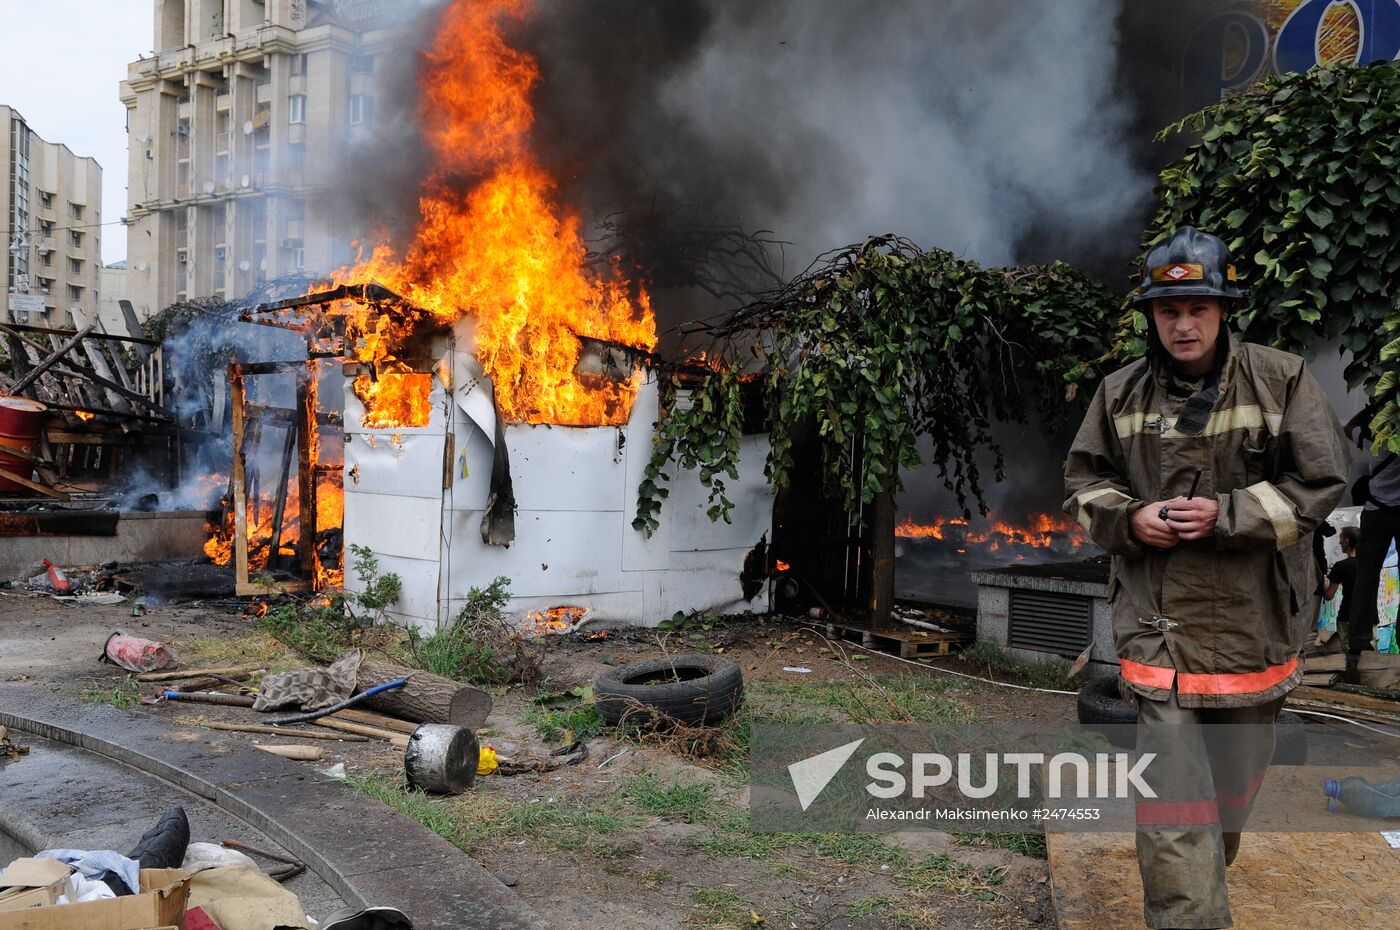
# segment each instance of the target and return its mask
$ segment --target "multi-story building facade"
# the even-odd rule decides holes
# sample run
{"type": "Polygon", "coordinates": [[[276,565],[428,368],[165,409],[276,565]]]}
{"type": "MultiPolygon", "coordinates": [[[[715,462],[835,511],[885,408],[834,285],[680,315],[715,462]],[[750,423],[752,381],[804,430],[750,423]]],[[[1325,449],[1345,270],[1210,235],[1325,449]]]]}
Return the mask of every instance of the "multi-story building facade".
{"type": "Polygon", "coordinates": [[[155,55],[130,64],[120,94],[128,112],[128,290],[138,315],[145,316],[179,300],[213,296],[236,299],[267,279],[294,272],[324,273],[350,260],[354,229],[326,183],[349,147],[369,133],[373,118],[375,70],[396,34],[393,18],[405,0],[155,0],[155,55]]]}
{"type": "Polygon", "coordinates": [[[6,132],[0,148],[0,214],[3,218],[7,301],[2,309],[4,318],[16,322],[63,327],[71,326],[75,309],[88,319],[95,319],[99,298],[101,259],[101,168],[94,159],[75,155],[65,144],[47,142],[31,129],[18,111],[0,104],[0,127],[6,132]]]}

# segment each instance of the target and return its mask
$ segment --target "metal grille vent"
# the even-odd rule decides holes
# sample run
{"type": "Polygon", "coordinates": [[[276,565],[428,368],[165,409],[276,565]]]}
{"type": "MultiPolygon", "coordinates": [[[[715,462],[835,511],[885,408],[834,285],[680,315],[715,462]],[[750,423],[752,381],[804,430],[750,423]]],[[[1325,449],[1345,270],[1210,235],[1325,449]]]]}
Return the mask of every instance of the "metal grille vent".
{"type": "Polygon", "coordinates": [[[1077,657],[1090,642],[1092,627],[1092,599],[1084,596],[1013,588],[1010,592],[1008,647],[1054,653],[1068,657],[1077,657]]]}

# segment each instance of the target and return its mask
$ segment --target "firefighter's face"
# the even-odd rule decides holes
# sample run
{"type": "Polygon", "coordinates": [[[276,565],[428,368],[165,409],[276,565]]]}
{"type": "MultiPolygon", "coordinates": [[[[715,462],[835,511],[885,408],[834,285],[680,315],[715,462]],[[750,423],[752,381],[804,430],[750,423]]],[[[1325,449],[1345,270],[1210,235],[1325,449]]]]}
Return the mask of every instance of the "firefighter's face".
{"type": "Polygon", "coordinates": [[[1206,373],[1214,362],[1216,344],[1227,312],[1225,304],[1220,298],[1199,296],[1157,298],[1152,301],[1153,322],[1162,345],[1179,365],[1188,372],[1206,373]]]}

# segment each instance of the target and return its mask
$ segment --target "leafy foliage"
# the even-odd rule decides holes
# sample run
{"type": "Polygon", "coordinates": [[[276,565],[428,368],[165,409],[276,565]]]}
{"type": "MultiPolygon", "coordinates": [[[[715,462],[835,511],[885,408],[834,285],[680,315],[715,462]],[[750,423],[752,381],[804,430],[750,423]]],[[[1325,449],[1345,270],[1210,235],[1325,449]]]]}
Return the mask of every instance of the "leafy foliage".
{"type": "Polygon", "coordinates": [[[505,615],[504,610],[510,598],[509,579],[503,576],[495,578],[486,588],[470,588],[462,608],[451,621],[425,637],[415,629],[408,630],[408,652],[413,665],[439,675],[469,682],[492,684],[530,681],[538,677],[542,657],[538,648],[527,641],[505,615]]]}
{"type": "MultiPolygon", "coordinates": [[[[1264,81],[1249,92],[1198,113],[1164,131],[1163,136],[1191,127],[1202,137],[1160,175],[1162,204],[1151,229],[1166,230],[1188,223],[1222,236],[1230,246],[1252,298],[1231,320],[1244,338],[1308,355],[1318,337],[1337,341],[1354,355],[1345,372],[1350,387],[1363,385],[1382,406],[1374,422],[1378,443],[1400,451],[1400,399],[1395,378],[1400,320],[1400,190],[1394,179],[1400,167],[1400,72],[1391,61],[1358,68],[1318,68],[1264,81]]],[[[1142,354],[1143,315],[1130,313],[1122,318],[1113,353],[1120,357],[1142,354]]]]}
{"type": "MultiPolygon", "coordinates": [[[[269,603],[269,610],[259,621],[259,626],[267,633],[302,655],[321,662],[332,662],[350,649],[366,644],[366,634],[384,622],[386,608],[397,600],[402,590],[401,578],[393,573],[381,573],[372,549],[353,544],[350,549],[354,559],[352,566],[361,584],[361,592],[334,591],[309,597],[278,595],[269,603]]],[[[266,575],[259,575],[253,580],[271,587],[276,580],[266,575]]]]}
{"type": "Polygon", "coordinates": [[[991,420],[1023,420],[1032,413],[1053,422],[1063,404],[1065,374],[1082,374],[1081,360],[1102,354],[1114,298],[1101,284],[1064,264],[1022,269],[987,268],[940,250],[925,251],[908,240],[886,235],[826,256],[800,277],[714,327],[705,367],[672,372],[662,384],[662,413],[649,466],[640,487],[634,527],[647,533],[655,529],[670,465],[696,470],[710,497],[710,518],[728,520],[732,503],[725,495],[725,479],[735,479],[742,431],[741,388],[745,380],[760,377],[772,432],[766,473],[775,486],[788,484],[794,469],[794,437],[813,424],[819,435],[823,476],[854,513],[884,489],[898,486],[898,469],[920,466],[919,439],[929,437],[941,479],[967,510],[968,498],[984,499],[976,453],[992,449],[997,477],[1002,477],[1002,456],[991,435],[991,420]],[[758,373],[743,367],[757,358],[758,373]]]}

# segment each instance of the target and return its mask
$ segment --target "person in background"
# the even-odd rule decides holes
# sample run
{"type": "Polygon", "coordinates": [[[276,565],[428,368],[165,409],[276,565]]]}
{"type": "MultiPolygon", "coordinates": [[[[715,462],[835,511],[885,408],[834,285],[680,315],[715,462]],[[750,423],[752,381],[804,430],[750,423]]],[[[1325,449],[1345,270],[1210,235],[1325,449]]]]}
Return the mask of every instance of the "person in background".
{"type": "Polygon", "coordinates": [[[1344,557],[1331,567],[1327,575],[1327,586],[1324,592],[1324,598],[1330,601],[1341,588],[1342,598],[1337,614],[1337,629],[1339,637],[1345,637],[1348,667],[1355,667],[1360,653],[1370,647],[1370,629],[1362,630],[1360,623],[1352,619],[1351,612],[1357,569],[1356,551],[1360,533],[1358,527],[1346,526],[1340,532],[1339,543],[1344,557]]]}
{"type": "MultiPolygon", "coordinates": [[[[1400,453],[1391,451],[1374,460],[1368,476],[1356,482],[1352,489],[1353,503],[1362,507],[1357,548],[1352,622],[1359,628],[1351,641],[1356,642],[1361,631],[1365,631],[1366,643],[1379,621],[1377,602],[1382,568],[1391,544],[1400,539],[1400,453]]],[[[1368,426],[1372,409],[1368,408],[1346,423],[1346,434],[1364,448],[1369,447],[1371,438],[1368,426]]],[[[1358,683],[1359,651],[1349,647],[1345,681],[1358,683]]]]}

